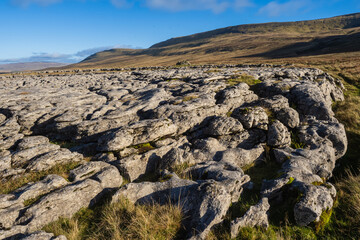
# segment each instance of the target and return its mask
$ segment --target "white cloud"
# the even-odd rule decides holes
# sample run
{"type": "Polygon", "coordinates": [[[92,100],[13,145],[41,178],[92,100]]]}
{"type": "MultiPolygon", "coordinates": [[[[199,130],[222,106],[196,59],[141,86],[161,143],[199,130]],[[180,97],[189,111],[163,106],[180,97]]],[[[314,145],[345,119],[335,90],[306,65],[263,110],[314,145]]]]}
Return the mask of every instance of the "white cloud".
{"type": "Polygon", "coordinates": [[[29,57],[20,58],[6,59],[2,59],[1,58],[0,63],[12,63],[31,62],[56,62],[71,63],[75,61],[72,59],[72,55],[68,54],[51,53],[33,53],[33,55],[29,57]]]}
{"type": "Polygon", "coordinates": [[[284,3],[280,3],[276,1],[273,1],[264,6],[265,7],[260,8],[259,13],[261,14],[265,14],[271,17],[273,17],[283,15],[288,15],[296,13],[301,10],[305,10],[309,3],[309,1],[307,0],[291,0],[289,1],[284,3]]]}
{"type": "Polygon", "coordinates": [[[73,54],[50,53],[42,53],[44,52],[37,53],[33,53],[33,55],[28,57],[19,58],[7,59],[0,59],[0,63],[10,63],[33,62],[50,62],[69,63],[73,63],[78,62],[93,54],[98,52],[115,48],[129,48],[138,49],[138,47],[134,47],[130,45],[116,45],[114,46],[100,47],[87,49],[80,51],[77,52],[73,54]]]}

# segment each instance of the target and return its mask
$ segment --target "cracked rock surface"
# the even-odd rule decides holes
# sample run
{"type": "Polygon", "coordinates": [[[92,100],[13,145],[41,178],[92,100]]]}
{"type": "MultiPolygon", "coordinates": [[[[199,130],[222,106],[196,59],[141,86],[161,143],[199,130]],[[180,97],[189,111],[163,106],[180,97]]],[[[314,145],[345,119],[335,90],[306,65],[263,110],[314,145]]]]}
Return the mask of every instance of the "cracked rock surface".
{"type": "Polygon", "coordinates": [[[240,202],[244,189],[252,187],[252,177],[245,172],[250,167],[254,169],[260,164],[277,163],[279,167],[276,179],[263,179],[260,195],[260,202],[253,206],[241,217],[232,220],[231,233],[234,238],[240,227],[249,226],[268,227],[271,207],[286,202],[287,191],[298,192],[298,201],[293,207],[295,223],[303,227],[319,220],[321,214],[333,206],[337,190],[328,182],[336,165],[336,161],[344,155],[347,149],[347,141],[344,126],[335,119],[331,106],[332,102],[344,100],[341,82],[318,69],[257,66],[205,66],[182,68],[159,68],[123,69],[119,71],[88,71],[69,74],[65,72],[51,72],[26,75],[3,76],[0,84],[0,180],[4,183],[36,174],[46,174],[38,182],[30,182],[12,191],[4,190],[0,197],[0,239],[66,239],[66,237],[38,231],[44,226],[63,217],[71,217],[83,207],[91,207],[108,194],[112,194],[112,202],[124,197],[137,204],[162,203],[180,204],[185,217],[182,223],[187,232],[185,239],[204,239],[215,225],[221,224],[232,203],[240,202]],[[71,166],[67,177],[51,174],[52,170],[64,165],[71,166]],[[244,74],[252,76],[259,84],[249,85],[240,78],[244,74]],[[149,175],[158,177],[153,182],[145,181],[149,175]],[[124,177],[129,183],[121,187],[124,177]]]}

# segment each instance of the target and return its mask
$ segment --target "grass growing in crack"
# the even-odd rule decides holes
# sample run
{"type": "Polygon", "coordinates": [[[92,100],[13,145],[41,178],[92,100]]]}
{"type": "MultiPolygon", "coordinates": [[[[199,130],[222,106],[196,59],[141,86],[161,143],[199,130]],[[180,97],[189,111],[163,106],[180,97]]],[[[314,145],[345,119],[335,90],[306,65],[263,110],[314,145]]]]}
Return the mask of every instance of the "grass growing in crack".
{"type": "Polygon", "coordinates": [[[291,131],[291,147],[295,149],[302,149],[306,147],[306,144],[300,141],[298,134],[296,131],[291,131]]]}
{"type": "Polygon", "coordinates": [[[133,148],[137,150],[138,150],[138,154],[141,154],[149,151],[155,149],[155,147],[150,143],[142,143],[144,144],[139,144],[131,147],[133,148]]]}
{"type": "Polygon", "coordinates": [[[183,215],[180,206],[170,204],[164,205],[153,204],[145,205],[136,205],[124,198],[120,198],[118,202],[111,204],[107,203],[100,207],[93,209],[83,209],[76,214],[73,218],[67,219],[63,218],[44,227],[43,231],[52,232],[56,235],[64,235],[70,240],[92,239],[90,240],[101,239],[123,240],[128,239],[151,239],[155,240],[160,239],[174,239],[181,227],[181,223],[183,215]]]}
{"type": "Polygon", "coordinates": [[[79,164],[79,163],[72,162],[67,164],[61,165],[59,164],[50,169],[51,170],[36,172],[31,172],[23,174],[20,176],[15,178],[11,178],[0,182],[0,194],[6,194],[11,192],[25,185],[30,182],[35,182],[40,180],[46,176],[50,174],[56,174],[65,178],[67,180],[69,175],[68,175],[70,171],[80,165],[79,164]]]}
{"type": "Polygon", "coordinates": [[[193,100],[199,98],[198,96],[194,95],[186,95],[188,96],[184,96],[182,100],[182,102],[185,102],[193,100]]]}
{"type": "Polygon", "coordinates": [[[263,108],[265,111],[268,117],[268,119],[270,123],[274,122],[276,119],[275,113],[270,109],[268,108],[263,107],[263,108]]]}
{"type": "Polygon", "coordinates": [[[239,75],[234,75],[226,81],[227,85],[232,86],[234,86],[240,83],[245,83],[249,85],[250,86],[255,85],[262,82],[260,80],[256,79],[252,76],[246,74],[243,74],[239,75]]]}
{"type": "Polygon", "coordinates": [[[40,198],[44,196],[45,195],[39,195],[39,196],[29,199],[25,200],[23,203],[25,207],[29,206],[38,201],[40,198]]]}
{"type": "Polygon", "coordinates": [[[64,141],[50,141],[51,144],[59,145],[61,148],[65,148],[69,149],[75,147],[79,145],[79,143],[64,141]]]}
{"type": "Polygon", "coordinates": [[[189,162],[184,162],[186,163],[179,164],[172,167],[171,170],[172,171],[179,177],[183,179],[187,179],[192,180],[192,178],[191,173],[187,172],[184,171],[194,165],[192,164],[187,163],[189,162]]]}

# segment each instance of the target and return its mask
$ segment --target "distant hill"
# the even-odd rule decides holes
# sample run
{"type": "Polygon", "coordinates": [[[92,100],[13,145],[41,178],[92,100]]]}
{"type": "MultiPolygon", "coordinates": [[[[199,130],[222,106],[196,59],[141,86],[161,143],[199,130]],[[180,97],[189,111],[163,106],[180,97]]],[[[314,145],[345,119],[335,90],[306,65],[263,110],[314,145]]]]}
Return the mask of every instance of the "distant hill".
{"type": "Polygon", "coordinates": [[[281,22],[258,24],[249,24],[229,27],[182,37],[173,38],[156,44],[147,49],[113,49],[97,53],[88,57],[78,64],[68,66],[64,68],[124,67],[164,65],[172,65],[179,61],[188,60],[192,63],[196,64],[211,63],[237,63],[245,60],[285,58],[307,56],[312,56],[328,54],[340,54],[360,51],[360,13],[346,15],[323,19],[306,21],[290,22],[281,22]]]}
{"type": "Polygon", "coordinates": [[[39,70],[47,68],[60,67],[68,65],[68,64],[63,63],[43,62],[25,62],[23,63],[18,63],[4,64],[0,64],[0,72],[7,72],[22,71],[35,70],[39,70]]]}

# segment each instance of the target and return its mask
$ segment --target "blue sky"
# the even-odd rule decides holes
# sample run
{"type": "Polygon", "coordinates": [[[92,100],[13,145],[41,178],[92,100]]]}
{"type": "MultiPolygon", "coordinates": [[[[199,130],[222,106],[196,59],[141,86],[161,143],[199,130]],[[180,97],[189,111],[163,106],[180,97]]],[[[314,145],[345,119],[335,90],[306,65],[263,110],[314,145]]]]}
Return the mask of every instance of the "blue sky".
{"type": "Polygon", "coordinates": [[[257,0],[0,0],[0,63],[34,61],[77,62],[97,51],[116,47],[133,48],[146,48],[156,43],[173,37],[182,36],[229,26],[251,23],[258,23],[280,21],[294,21],[315,19],[360,12],[360,0],[277,0],[273,1],[257,0]]]}

